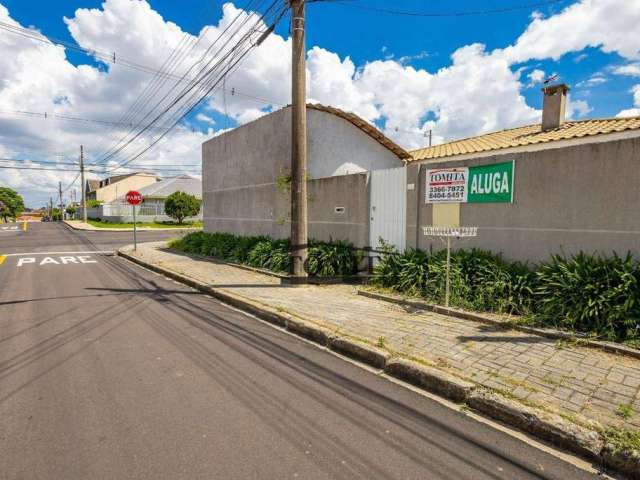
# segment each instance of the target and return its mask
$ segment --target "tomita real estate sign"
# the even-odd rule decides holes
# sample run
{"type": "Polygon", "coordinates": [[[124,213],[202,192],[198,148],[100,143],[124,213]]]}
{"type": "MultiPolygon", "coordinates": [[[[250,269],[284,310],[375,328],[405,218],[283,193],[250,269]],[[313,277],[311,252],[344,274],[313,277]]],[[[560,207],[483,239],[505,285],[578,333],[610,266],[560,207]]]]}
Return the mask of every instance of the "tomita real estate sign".
{"type": "Polygon", "coordinates": [[[509,203],[513,201],[514,172],[514,161],[480,166],[451,168],[429,169],[426,173],[426,203],[509,203]]]}

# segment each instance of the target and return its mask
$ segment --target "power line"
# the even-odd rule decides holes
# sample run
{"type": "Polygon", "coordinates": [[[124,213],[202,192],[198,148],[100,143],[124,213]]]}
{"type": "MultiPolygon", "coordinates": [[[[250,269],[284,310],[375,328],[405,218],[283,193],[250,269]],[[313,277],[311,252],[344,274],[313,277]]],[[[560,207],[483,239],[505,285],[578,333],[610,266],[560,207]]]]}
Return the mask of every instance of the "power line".
{"type": "Polygon", "coordinates": [[[430,12],[408,11],[371,6],[358,4],[352,1],[342,0],[308,0],[309,3],[329,3],[342,4],[354,8],[392,15],[420,17],[454,17],[477,16],[508,13],[516,11],[547,6],[559,3],[566,0],[550,0],[499,8],[478,10],[442,12],[430,12]]]}
{"type": "Polygon", "coordinates": [[[120,151],[127,146],[161,118],[168,113],[168,117],[164,123],[169,125],[166,131],[145,148],[120,164],[117,169],[127,164],[138,158],[154,146],[175,127],[180,120],[189,113],[207,96],[218,86],[222,79],[233,71],[252,49],[260,45],[273,30],[286,11],[284,7],[277,10],[270,27],[261,32],[257,30],[257,26],[264,23],[265,18],[279,1],[275,0],[267,9],[265,13],[261,15],[255,23],[223,57],[210,67],[209,66],[215,57],[214,56],[195,78],[201,78],[203,82],[197,82],[198,89],[194,90],[194,86],[185,87],[166,108],[161,111],[153,120],[124,145],[118,149],[120,151]],[[254,33],[261,33],[254,44],[251,40],[254,33]],[[188,96],[187,101],[180,105],[183,99],[188,96]],[[222,72],[215,74],[220,67],[222,72]]]}
{"type": "MultiPolygon", "coordinates": [[[[214,88],[218,87],[219,82],[237,68],[241,60],[254,48],[261,43],[273,31],[276,24],[284,14],[287,8],[282,8],[274,14],[274,19],[270,27],[262,31],[257,28],[267,18],[267,14],[272,10],[278,2],[274,1],[233,47],[232,47],[210,68],[211,63],[218,55],[213,56],[194,78],[186,82],[187,84],[174,100],[158,115],[114,153],[119,153],[142,134],[152,129],[165,130],[162,134],[148,146],[116,167],[109,167],[112,171],[132,162],[154,146],[176,126],[178,122],[194,109],[214,88]],[[255,44],[251,41],[255,33],[261,33],[255,44]],[[168,113],[167,117],[162,121],[163,127],[154,126],[168,113]],[[217,72],[223,65],[222,72],[217,72]],[[186,102],[179,103],[186,98],[186,102]],[[173,112],[169,111],[174,108],[173,112]]],[[[165,78],[176,78],[180,81],[184,81],[185,75],[179,78],[175,75],[147,67],[107,53],[88,49],[66,42],[57,39],[45,37],[30,30],[0,22],[0,28],[22,36],[46,43],[56,43],[93,56],[102,60],[153,73],[154,72],[165,78]]],[[[232,90],[232,95],[236,94],[270,104],[278,104],[265,99],[237,91],[234,86],[232,90]]],[[[231,39],[240,34],[239,28],[230,37],[220,51],[226,47],[231,39]]],[[[251,11],[240,27],[245,25],[256,14],[251,11]]],[[[79,117],[59,116],[70,120],[83,121],[87,120],[79,117]]],[[[29,116],[38,112],[24,112],[29,116]]],[[[103,163],[109,158],[102,158],[103,163]]]]}
{"type": "MultiPolygon", "coordinates": [[[[0,164],[5,164],[9,163],[13,164],[17,163],[19,165],[0,165],[4,169],[29,170],[62,171],[77,171],[77,168],[59,168],[62,167],[77,167],[77,163],[63,162],[58,162],[42,160],[21,159],[9,158],[0,158],[0,164]],[[25,165],[28,161],[29,165],[25,165]]],[[[133,166],[126,167],[132,174],[137,172],[132,168],[139,167],[143,168],[147,165],[151,166],[150,170],[154,172],[161,173],[165,172],[170,173],[190,173],[195,174],[201,172],[201,164],[188,164],[184,165],[176,164],[163,164],[159,165],[147,164],[137,164],[133,166]]],[[[98,169],[85,170],[89,172],[103,175],[109,172],[104,168],[98,169]]]]}
{"type": "Polygon", "coordinates": [[[38,118],[46,120],[51,119],[57,119],[69,121],[76,121],[86,123],[95,123],[110,126],[132,126],[132,123],[117,122],[105,120],[87,118],[75,116],[64,115],[55,113],[43,112],[35,112],[20,110],[5,110],[0,112],[0,114],[13,115],[20,115],[27,116],[31,118],[38,118]]]}
{"type": "MultiPolygon", "coordinates": [[[[60,165],[71,166],[78,166],[78,163],[72,162],[51,161],[13,158],[0,157],[0,162],[30,162],[40,164],[60,165]]],[[[146,166],[158,166],[159,168],[170,167],[175,167],[179,168],[184,167],[201,167],[201,163],[181,164],[161,164],[159,165],[155,163],[135,163],[135,166],[143,167],[146,166]]]]}
{"type": "MultiPolygon", "coordinates": [[[[197,87],[196,92],[200,91],[207,82],[211,71],[220,66],[222,60],[226,59],[230,53],[234,51],[242,42],[246,40],[246,34],[241,37],[241,42],[239,42],[226,53],[223,58],[214,65],[214,68],[207,69],[216,58],[218,54],[224,50],[232,39],[238,35],[244,26],[255,13],[250,12],[246,19],[240,24],[219,49],[217,54],[211,57],[189,84],[185,85],[178,97],[174,100],[169,102],[168,106],[161,111],[152,121],[135,134],[133,129],[122,138],[121,145],[112,149],[95,163],[103,162],[118,154],[135,140],[143,133],[147,131],[149,126],[154,124],[170,110],[187,94],[197,87]]],[[[200,63],[211,50],[211,49],[224,35],[235,22],[244,12],[241,11],[231,24],[219,35],[209,47],[201,59],[194,63],[192,66],[180,79],[184,79],[194,66],[200,63]]],[[[163,103],[171,93],[170,89],[162,98],[143,118],[139,120],[135,128],[139,127],[143,121],[153,114],[163,103]]],[[[175,126],[171,124],[174,118],[171,113],[163,122],[163,126],[170,125],[169,130],[175,126]]],[[[272,9],[276,2],[271,4],[268,10],[272,9]]],[[[175,115],[180,112],[179,108],[174,111],[175,115]]],[[[261,19],[266,16],[267,11],[262,15],[261,19]]],[[[176,82],[173,88],[177,87],[179,82],[176,82]]],[[[177,119],[181,119],[185,115],[180,115],[177,119]]],[[[161,136],[162,138],[166,133],[161,136]]]]}

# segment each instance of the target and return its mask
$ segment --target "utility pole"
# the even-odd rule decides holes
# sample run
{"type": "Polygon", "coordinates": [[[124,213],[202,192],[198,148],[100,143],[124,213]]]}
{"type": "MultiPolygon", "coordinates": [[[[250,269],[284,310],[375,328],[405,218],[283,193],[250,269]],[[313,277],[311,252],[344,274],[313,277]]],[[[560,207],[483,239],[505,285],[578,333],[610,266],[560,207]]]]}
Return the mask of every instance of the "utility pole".
{"type": "Polygon", "coordinates": [[[52,197],[50,197],[49,208],[49,218],[52,222],[53,218],[53,201],[52,197]]]}
{"type": "Polygon", "coordinates": [[[289,0],[291,11],[292,24],[291,26],[293,39],[292,46],[292,119],[291,198],[291,239],[293,263],[293,275],[297,277],[307,277],[305,267],[308,250],[307,197],[307,132],[306,99],[305,0],[289,0]]]}
{"type": "Polygon", "coordinates": [[[59,182],[59,206],[61,214],[61,220],[64,219],[64,208],[63,203],[62,188],[62,184],[60,180],[59,182]]]}
{"type": "Polygon", "coordinates": [[[83,145],[80,145],[80,162],[81,184],[82,201],[83,217],[83,222],[87,224],[87,215],[86,196],[86,192],[84,168],[84,164],[83,145]]]}

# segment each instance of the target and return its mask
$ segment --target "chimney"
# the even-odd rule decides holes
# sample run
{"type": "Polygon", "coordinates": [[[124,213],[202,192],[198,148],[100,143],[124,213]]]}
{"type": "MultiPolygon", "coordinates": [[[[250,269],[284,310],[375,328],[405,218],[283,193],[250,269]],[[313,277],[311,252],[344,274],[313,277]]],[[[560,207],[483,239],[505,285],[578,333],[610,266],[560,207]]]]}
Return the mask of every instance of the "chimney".
{"type": "Polygon", "coordinates": [[[543,100],[542,131],[546,131],[558,128],[565,122],[565,113],[567,93],[569,91],[569,87],[565,84],[558,84],[542,88],[542,91],[544,95],[543,100]]]}

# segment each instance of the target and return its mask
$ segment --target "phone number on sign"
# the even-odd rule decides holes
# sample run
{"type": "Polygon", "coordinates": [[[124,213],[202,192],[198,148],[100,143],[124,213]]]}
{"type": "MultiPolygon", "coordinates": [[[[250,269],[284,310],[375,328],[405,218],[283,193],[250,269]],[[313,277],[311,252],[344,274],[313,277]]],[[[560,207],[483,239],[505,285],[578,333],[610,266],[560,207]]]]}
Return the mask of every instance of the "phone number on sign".
{"type": "Polygon", "coordinates": [[[464,199],[465,187],[463,186],[448,186],[446,187],[433,187],[429,190],[428,195],[428,200],[460,200],[464,199]]]}

